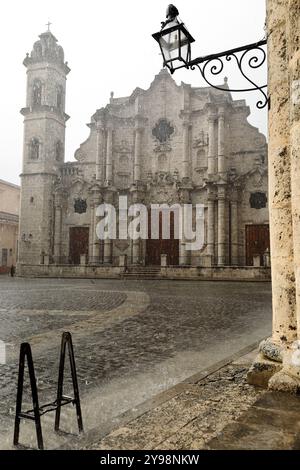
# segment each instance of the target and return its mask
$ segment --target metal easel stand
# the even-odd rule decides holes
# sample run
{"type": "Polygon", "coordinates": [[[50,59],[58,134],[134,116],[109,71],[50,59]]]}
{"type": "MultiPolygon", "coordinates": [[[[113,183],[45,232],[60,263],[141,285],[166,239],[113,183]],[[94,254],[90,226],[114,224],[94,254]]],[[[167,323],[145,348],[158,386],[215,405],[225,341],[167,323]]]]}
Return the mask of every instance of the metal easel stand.
{"type": "Polygon", "coordinates": [[[60,416],[61,407],[71,403],[76,406],[76,411],[79,433],[83,432],[83,425],[78,384],[74,353],[71,334],[65,331],[62,336],[59,369],[57,392],[57,397],[55,401],[39,406],[38,393],[33,362],[30,343],[22,343],[20,349],[18,381],[14,435],[13,444],[18,447],[19,441],[20,425],[21,419],[28,419],[35,422],[36,431],[38,448],[43,451],[44,447],[40,416],[52,411],[56,411],[54,431],[59,432],[60,416]],[[33,407],[34,408],[22,413],[22,403],[24,379],[25,360],[27,357],[27,360],[30,382],[33,407]],[[63,395],[63,387],[66,349],[68,345],[68,349],[74,394],[74,398],[63,395]]]}

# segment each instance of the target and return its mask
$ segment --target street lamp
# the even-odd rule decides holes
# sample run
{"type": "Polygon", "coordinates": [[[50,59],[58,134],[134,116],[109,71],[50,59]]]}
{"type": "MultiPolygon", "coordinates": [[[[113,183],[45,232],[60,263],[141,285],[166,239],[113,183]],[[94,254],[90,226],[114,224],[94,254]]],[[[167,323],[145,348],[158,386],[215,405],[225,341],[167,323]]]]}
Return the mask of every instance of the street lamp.
{"type": "Polygon", "coordinates": [[[164,66],[167,66],[172,74],[179,68],[187,67],[191,59],[191,43],[195,41],[182,22],[178,20],[178,15],[179,13],[177,9],[174,5],[169,5],[166,14],[167,20],[163,22],[161,31],[153,34],[153,38],[159,43],[163,58],[164,66]]]}
{"type": "Polygon", "coordinates": [[[163,58],[163,65],[167,67],[173,75],[176,69],[185,68],[194,70],[197,67],[206,83],[210,86],[219,90],[230,92],[238,92],[259,91],[264,97],[257,102],[257,107],[261,109],[270,104],[270,100],[264,89],[267,88],[267,85],[259,85],[251,78],[247,74],[246,68],[257,69],[263,65],[266,59],[266,52],[263,46],[267,45],[267,38],[258,42],[219,53],[191,59],[191,44],[194,40],[182,21],[178,19],[179,12],[175,6],[171,4],[167,7],[166,17],[166,21],[162,22],[162,26],[160,31],[151,35],[159,44],[163,58]],[[219,75],[224,69],[224,60],[228,62],[233,60],[237,65],[239,70],[243,77],[249,84],[249,88],[239,89],[230,89],[226,84],[225,88],[212,84],[208,77],[209,73],[214,76],[219,75]]]}

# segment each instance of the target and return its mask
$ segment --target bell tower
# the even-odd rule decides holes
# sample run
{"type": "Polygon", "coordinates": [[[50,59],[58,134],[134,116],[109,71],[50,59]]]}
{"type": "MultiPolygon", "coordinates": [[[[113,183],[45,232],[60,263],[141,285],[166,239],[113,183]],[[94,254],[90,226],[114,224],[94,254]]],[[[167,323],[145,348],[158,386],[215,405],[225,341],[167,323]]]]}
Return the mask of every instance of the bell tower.
{"type": "Polygon", "coordinates": [[[66,78],[70,70],[64,59],[64,52],[61,46],[57,44],[57,40],[49,29],[39,36],[39,40],[35,42],[31,54],[27,54],[23,62],[27,70],[27,82],[26,107],[21,110],[24,120],[23,164],[21,178],[21,199],[19,251],[18,263],[36,265],[51,262],[53,254],[54,197],[53,190],[55,182],[60,173],[60,168],[64,162],[65,142],[65,126],[69,117],[65,112],[66,78]]]}

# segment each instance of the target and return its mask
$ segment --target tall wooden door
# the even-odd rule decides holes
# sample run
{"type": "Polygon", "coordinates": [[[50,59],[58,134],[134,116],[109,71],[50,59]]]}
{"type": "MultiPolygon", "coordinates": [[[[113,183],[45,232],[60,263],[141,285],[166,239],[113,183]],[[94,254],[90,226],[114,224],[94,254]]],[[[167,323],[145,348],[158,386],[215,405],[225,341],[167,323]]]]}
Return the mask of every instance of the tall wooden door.
{"type": "Polygon", "coordinates": [[[253,257],[259,255],[261,259],[261,266],[263,266],[263,255],[268,248],[270,251],[270,246],[269,225],[246,225],[246,266],[253,266],[253,257]]]}
{"type": "Polygon", "coordinates": [[[71,263],[76,265],[80,264],[80,255],[84,254],[88,255],[89,241],[89,227],[71,227],[69,235],[70,235],[69,253],[70,261],[71,263]]]}
{"type": "Polygon", "coordinates": [[[162,239],[162,214],[160,210],[159,215],[159,239],[151,239],[151,212],[149,212],[148,225],[148,239],[146,245],[146,265],[159,266],[161,263],[161,255],[166,253],[167,257],[167,261],[168,265],[179,265],[179,240],[174,238],[174,214],[172,211],[170,214],[170,238],[166,239],[162,239]]]}

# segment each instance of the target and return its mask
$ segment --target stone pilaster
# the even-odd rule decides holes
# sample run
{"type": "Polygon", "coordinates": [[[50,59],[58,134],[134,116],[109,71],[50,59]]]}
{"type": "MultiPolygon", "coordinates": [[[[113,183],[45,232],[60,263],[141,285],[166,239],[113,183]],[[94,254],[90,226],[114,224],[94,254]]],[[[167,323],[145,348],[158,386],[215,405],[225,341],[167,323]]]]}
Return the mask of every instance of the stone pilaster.
{"type": "MultiPolygon", "coordinates": [[[[131,240],[131,263],[134,265],[140,265],[144,257],[143,250],[143,244],[141,239],[136,240],[131,240]]],[[[137,182],[130,188],[131,196],[131,203],[136,204],[143,203],[145,195],[145,186],[141,182],[137,182]]]]}
{"type": "Polygon", "coordinates": [[[97,236],[96,229],[97,222],[96,211],[98,206],[101,202],[101,198],[100,187],[94,185],[90,191],[91,195],[90,200],[90,211],[91,215],[90,230],[91,230],[90,237],[89,264],[100,264],[100,241],[97,236]]]}
{"type": "Polygon", "coordinates": [[[215,250],[214,243],[215,245],[215,198],[210,188],[208,188],[207,195],[207,200],[208,200],[207,204],[208,208],[207,213],[207,254],[212,257],[211,258],[212,263],[214,262],[215,250]]]}
{"type": "Polygon", "coordinates": [[[219,175],[223,178],[225,176],[226,170],[226,165],[225,144],[225,111],[224,107],[220,107],[218,111],[218,171],[219,175]]]}
{"type": "Polygon", "coordinates": [[[238,265],[239,261],[239,255],[238,250],[239,246],[238,233],[239,222],[238,215],[238,195],[237,190],[235,190],[232,195],[231,204],[230,202],[231,222],[231,265],[236,266],[234,265],[238,265]]]}
{"type": "Polygon", "coordinates": [[[97,144],[96,165],[96,177],[97,183],[98,181],[101,186],[104,182],[104,164],[103,166],[104,160],[104,154],[105,136],[105,132],[104,128],[100,125],[97,125],[97,144]]]}
{"type": "Polygon", "coordinates": [[[217,142],[216,121],[216,117],[214,114],[210,114],[208,118],[208,135],[209,139],[208,154],[208,176],[212,176],[214,175],[216,171],[215,164],[216,160],[217,142]]]}
{"type": "Polygon", "coordinates": [[[141,258],[140,251],[140,243],[141,243],[140,239],[136,240],[132,240],[132,264],[135,265],[139,265],[140,263],[141,258]]]}
{"type": "Polygon", "coordinates": [[[190,161],[191,161],[190,156],[190,134],[191,124],[189,119],[189,115],[184,117],[183,126],[183,178],[189,178],[191,177],[190,170],[191,166],[190,161]]]}
{"type": "Polygon", "coordinates": [[[55,209],[54,242],[54,263],[58,265],[61,261],[61,241],[62,219],[62,201],[63,201],[61,192],[57,191],[55,195],[55,209]]]}
{"type": "MultiPolygon", "coordinates": [[[[113,240],[109,239],[105,239],[103,243],[103,264],[107,264],[109,265],[113,263],[113,240]]],[[[110,187],[105,189],[104,196],[104,202],[108,204],[114,205],[115,189],[116,188],[110,187]]]]}
{"type": "MultiPolygon", "coordinates": [[[[184,232],[184,210],[182,210],[182,233],[180,234],[179,247],[179,265],[183,266],[190,265],[191,261],[191,253],[186,248],[186,244],[190,242],[189,240],[186,240],[184,232]]],[[[179,198],[182,205],[191,203],[191,199],[190,194],[192,186],[188,184],[184,184],[180,187],[179,194],[179,198]]]]}
{"type": "Polygon", "coordinates": [[[108,186],[112,184],[113,184],[113,176],[112,172],[113,158],[113,129],[112,124],[109,124],[107,128],[106,150],[106,183],[108,186]]]}
{"type": "Polygon", "coordinates": [[[224,266],[226,261],[226,188],[225,184],[219,184],[218,189],[218,193],[217,197],[218,201],[218,266],[224,266]]]}
{"type": "Polygon", "coordinates": [[[135,120],[135,135],[134,156],[134,181],[136,182],[141,181],[141,162],[142,144],[143,126],[142,126],[140,118],[137,116],[135,120]]]}
{"type": "Polygon", "coordinates": [[[94,202],[91,197],[90,206],[90,225],[89,244],[89,263],[93,264],[93,253],[95,238],[95,209],[94,202]]]}

